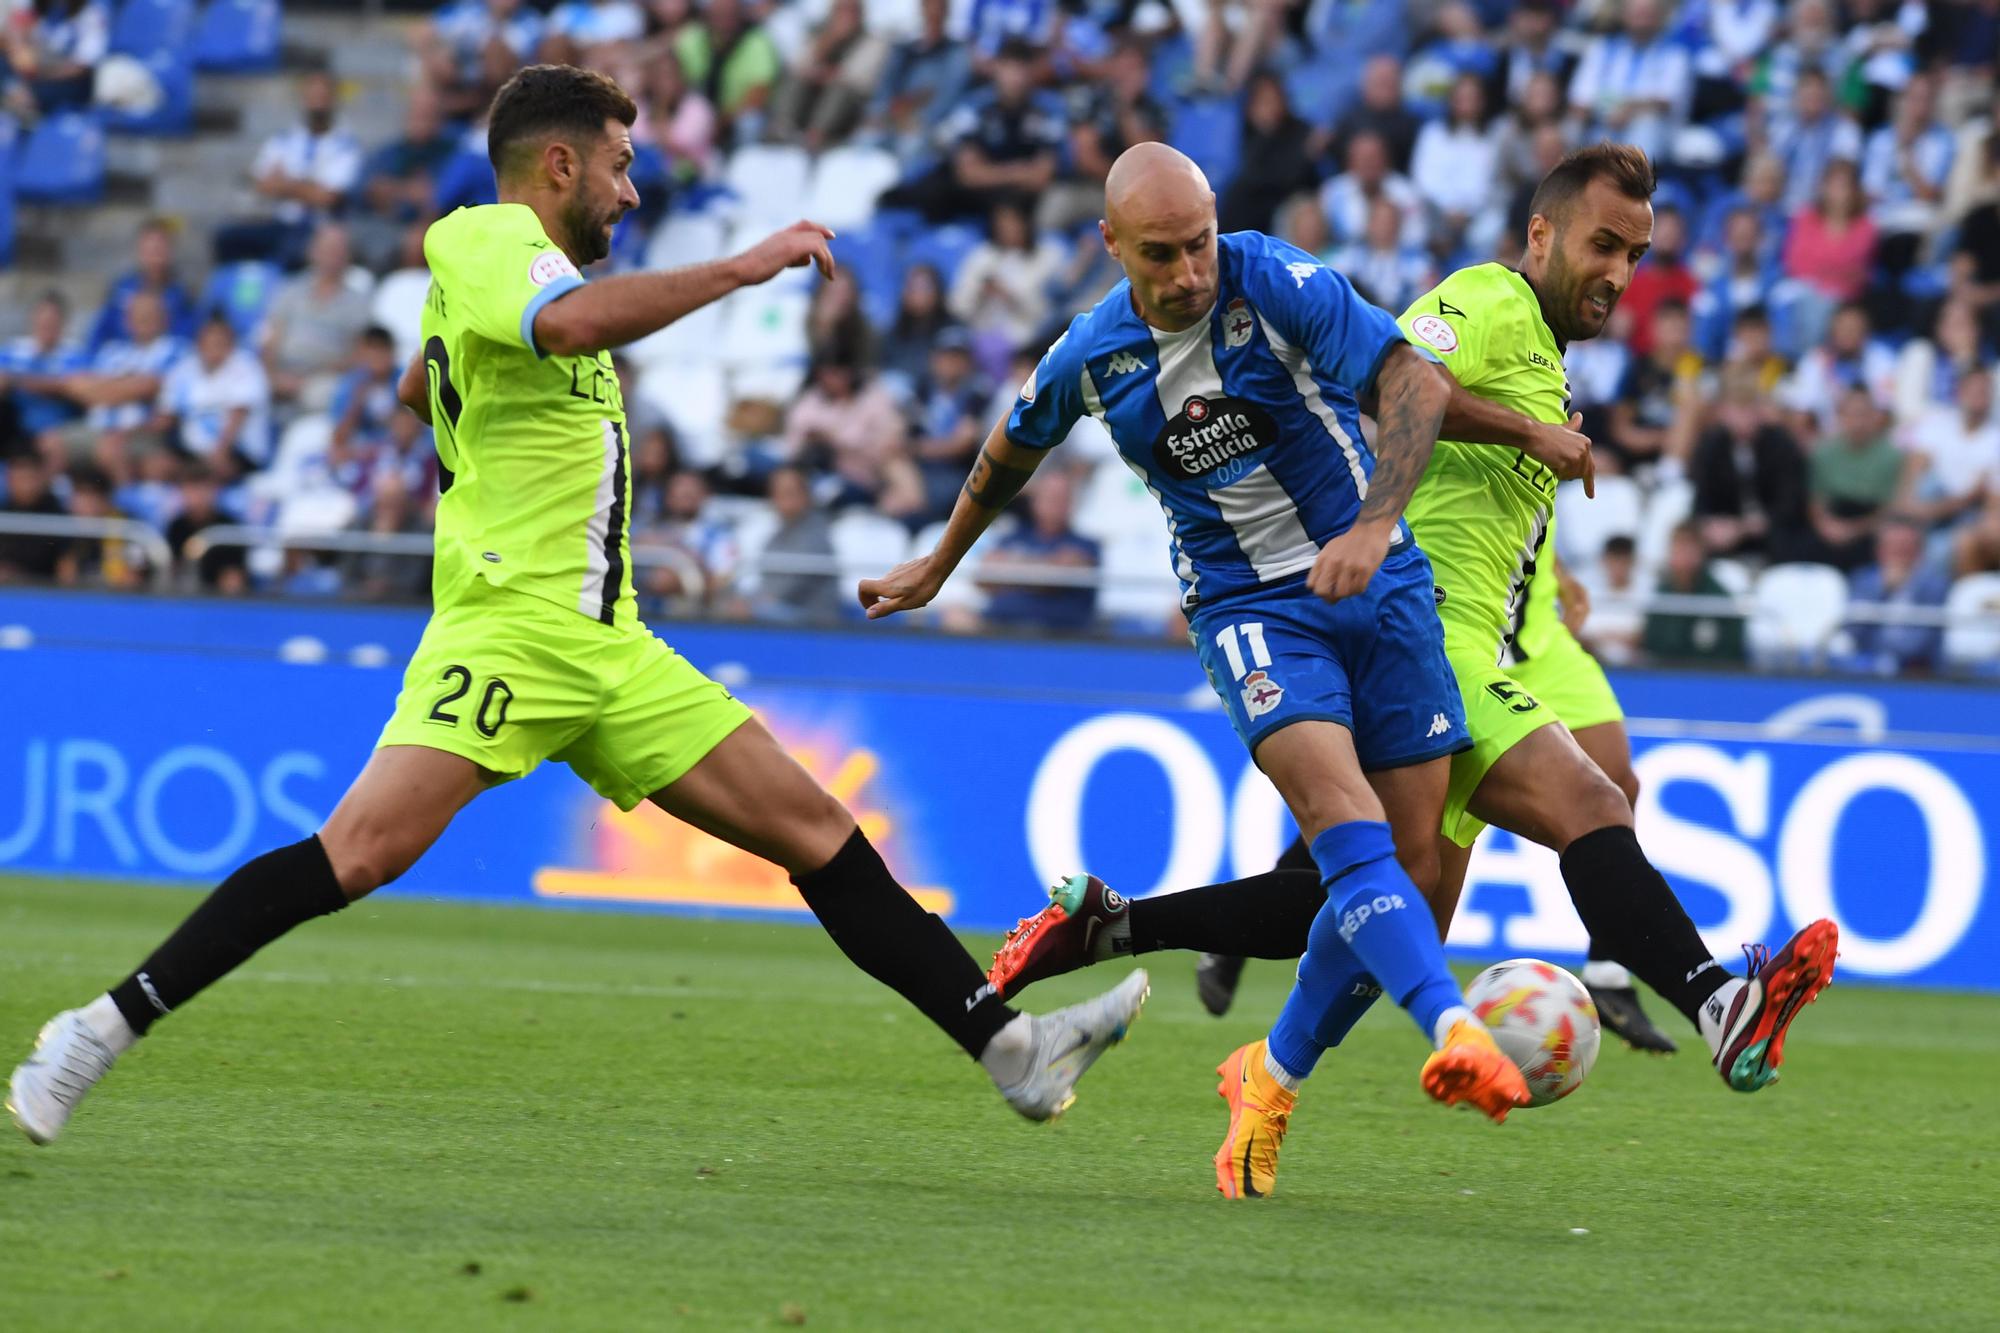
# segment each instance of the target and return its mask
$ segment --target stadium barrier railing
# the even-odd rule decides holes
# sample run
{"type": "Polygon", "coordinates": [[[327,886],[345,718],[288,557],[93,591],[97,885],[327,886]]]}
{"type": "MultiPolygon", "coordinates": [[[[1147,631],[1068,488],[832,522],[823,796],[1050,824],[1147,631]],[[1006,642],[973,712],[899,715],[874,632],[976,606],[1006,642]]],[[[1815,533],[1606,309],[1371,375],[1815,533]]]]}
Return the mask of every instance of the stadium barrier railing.
{"type": "Polygon", "coordinates": [[[41,536],[69,540],[110,540],[130,543],[144,551],[149,583],[157,590],[164,591],[171,589],[173,576],[173,557],[171,549],[159,532],[148,524],[130,519],[0,512],[0,535],[41,536]]]}

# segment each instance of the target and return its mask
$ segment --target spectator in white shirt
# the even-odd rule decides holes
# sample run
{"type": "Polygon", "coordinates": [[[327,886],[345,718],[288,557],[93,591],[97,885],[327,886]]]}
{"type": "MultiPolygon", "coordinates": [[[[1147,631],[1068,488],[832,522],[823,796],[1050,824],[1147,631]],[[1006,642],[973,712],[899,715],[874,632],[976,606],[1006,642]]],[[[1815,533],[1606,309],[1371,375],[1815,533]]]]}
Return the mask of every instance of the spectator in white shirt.
{"type": "Polygon", "coordinates": [[[262,366],[254,355],[238,347],[234,330],[225,317],[211,316],[198,334],[194,352],[181,357],[170,369],[160,391],[157,420],[173,449],[184,457],[203,460],[225,479],[236,479],[266,464],[270,454],[270,389],[262,366]]]}
{"type": "Polygon", "coordinates": [[[1349,279],[1368,301],[1391,312],[1400,312],[1434,283],[1434,270],[1428,250],[1401,244],[1402,217],[1390,200],[1378,198],[1371,206],[1366,234],[1361,242],[1336,248],[1326,262],[1349,279]]]}
{"type": "Polygon", "coordinates": [[[1948,409],[1955,403],[1959,380],[1993,359],[1983,343],[1976,306],[1966,297],[1958,294],[1941,303],[1930,336],[1910,339],[1897,354],[1893,407],[1898,424],[1907,429],[1936,409],[1948,409]]]}
{"type": "Polygon", "coordinates": [[[1477,74],[1463,73],[1453,82],[1444,119],[1427,122],[1416,141],[1411,170],[1412,183],[1433,211],[1435,228],[1451,247],[1461,244],[1485,254],[1503,225],[1502,197],[1495,187],[1500,178],[1500,153],[1497,137],[1488,122],[1485,83],[1477,74]]]}
{"type": "Polygon", "coordinates": [[[1007,202],[991,210],[988,238],[968,254],[956,276],[946,305],[954,317],[973,332],[981,364],[996,373],[1015,349],[1024,345],[1045,327],[1051,315],[1050,283],[1062,269],[1064,256],[1058,248],[1036,239],[1024,210],[1007,202]]]}
{"type": "Polygon", "coordinates": [[[307,271],[287,281],[276,294],[258,338],[274,401],[312,411],[325,410],[337,376],[348,367],[356,339],[371,322],[370,310],[373,281],[366,271],[352,266],[347,230],[338,223],[326,222],[317,229],[310,244],[307,271]]]}
{"type": "Polygon", "coordinates": [[[1665,17],[1660,0],[1626,0],[1621,32],[1593,39],[1586,48],[1569,88],[1570,103],[1590,120],[1590,138],[1617,139],[1635,144],[1652,156],[1661,157],[1673,128],[1684,118],[1692,91],[1692,70],[1687,51],[1664,35],[1665,17]]]}
{"type": "Polygon", "coordinates": [[[1991,372],[1983,367],[1959,377],[1955,404],[1930,411],[1898,440],[1906,452],[1923,455],[1927,465],[1907,475],[1906,488],[1897,509],[1933,527],[1953,525],[1978,510],[1990,495],[2000,494],[2000,417],[1994,413],[1991,372]]]}
{"type": "Polygon", "coordinates": [[[92,99],[94,70],[109,51],[110,8],[100,0],[44,0],[39,4],[22,5],[22,15],[0,39],[4,44],[5,61],[19,81],[8,93],[7,102],[29,117],[88,107],[92,99]]]}
{"type": "Polygon", "coordinates": [[[1404,246],[1423,246],[1427,236],[1421,197],[1409,179],[1391,171],[1387,145],[1381,134],[1364,130],[1352,136],[1347,146],[1346,171],[1328,180],[1321,190],[1320,201],[1336,242],[1344,244],[1361,240],[1365,235],[1371,206],[1380,198],[1395,205],[1403,219],[1401,237],[1404,246]]]}
{"type": "Polygon", "coordinates": [[[305,75],[299,86],[301,123],[264,141],[252,169],[254,189],[261,198],[272,201],[270,219],[230,224],[218,230],[215,243],[217,262],[251,259],[275,260],[289,268],[302,263],[314,226],[337,213],[359,181],[365,157],[360,143],[336,122],[339,90],[330,74],[316,72],[305,75]]]}
{"type": "Polygon", "coordinates": [[[472,115],[489,100],[491,94],[512,69],[533,57],[544,35],[545,19],[523,0],[459,0],[440,9],[431,21],[417,30],[412,40],[426,79],[441,93],[448,113],[456,119],[472,115]]]}
{"type": "Polygon", "coordinates": [[[1756,63],[1768,49],[1778,29],[1783,8],[1774,0],[1707,0],[1706,43],[1696,57],[1696,71],[1703,77],[1729,81],[1740,87],[1747,86],[1756,63]]]}
{"type": "Polygon", "coordinates": [[[1825,342],[1802,357],[1780,392],[1781,402],[1793,416],[1789,423],[1797,437],[1811,439],[1835,431],[1837,402],[1847,388],[1864,388],[1877,407],[1887,412],[1893,400],[1896,358],[1886,345],[1874,337],[1867,307],[1858,301],[1841,305],[1834,313],[1825,342]]]}

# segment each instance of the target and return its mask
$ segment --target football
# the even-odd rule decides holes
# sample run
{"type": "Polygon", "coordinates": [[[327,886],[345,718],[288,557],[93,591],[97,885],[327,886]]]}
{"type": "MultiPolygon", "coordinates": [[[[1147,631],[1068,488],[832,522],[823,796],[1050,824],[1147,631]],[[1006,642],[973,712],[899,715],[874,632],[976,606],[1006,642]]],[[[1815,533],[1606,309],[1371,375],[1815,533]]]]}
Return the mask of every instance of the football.
{"type": "Polygon", "coordinates": [[[1466,990],[1467,1003],[1491,1031],[1496,1043],[1519,1067],[1530,1091],[1530,1106],[1545,1106],[1569,1095],[1581,1085],[1594,1063],[1600,1046],[1600,1027],[1595,1007],[1584,985],[1572,973],[1537,959],[1515,959],[1495,964],[1478,975],[1466,990]]]}

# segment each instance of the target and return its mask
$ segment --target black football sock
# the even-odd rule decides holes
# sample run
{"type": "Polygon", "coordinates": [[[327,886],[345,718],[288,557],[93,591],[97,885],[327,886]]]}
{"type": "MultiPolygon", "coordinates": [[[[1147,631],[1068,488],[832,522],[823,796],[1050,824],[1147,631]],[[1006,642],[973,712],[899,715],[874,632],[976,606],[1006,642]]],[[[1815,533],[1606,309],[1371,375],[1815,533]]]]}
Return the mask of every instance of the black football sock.
{"type": "Polygon", "coordinates": [[[1276,870],[1244,879],[1135,900],[1130,903],[1129,916],[1134,953],[1181,949],[1233,956],[1285,960],[1303,955],[1313,920],[1327,899],[1318,871],[1276,870]]]}
{"type": "Polygon", "coordinates": [[[1561,871],[1579,916],[1593,941],[1686,1015],[1696,1023],[1701,1003],[1731,978],[1727,970],[1716,961],[1662,875],[1648,862],[1631,827],[1613,824],[1574,840],[1561,856],[1561,871]]]}
{"type": "Polygon", "coordinates": [[[340,910],[348,903],[317,835],[272,851],[244,864],[223,881],[162,945],[150,955],[140,969],[110,991],[111,998],[135,1034],[142,1035],[155,1022],[246,961],[263,946],[309,920],[340,910]]]}
{"type": "Polygon", "coordinates": [[[857,829],[827,865],[791,880],[838,948],[862,971],[898,992],[977,1060],[995,1034],[1017,1015],[996,996],[984,973],[940,917],[924,911],[897,882],[863,833],[857,829]]]}

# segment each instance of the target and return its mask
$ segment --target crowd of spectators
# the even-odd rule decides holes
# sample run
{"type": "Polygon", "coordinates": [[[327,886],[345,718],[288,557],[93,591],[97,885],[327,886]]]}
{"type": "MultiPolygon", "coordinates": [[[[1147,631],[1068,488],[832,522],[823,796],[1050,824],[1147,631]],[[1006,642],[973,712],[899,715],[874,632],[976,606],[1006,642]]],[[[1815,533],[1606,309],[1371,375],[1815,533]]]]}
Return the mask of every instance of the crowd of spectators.
{"type": "MultiPolygon", "coordinates": [[[[524,61],[568,59],[609,70],[636,95],[639,211],[620,228],[610,267],[645,264],[686,219],[731,219],[732,165],[749,153],[870,154],[894,164],[863,227],[843,229],[837,279],[759,310],[792,329],[774,363],[745,369],[718,338],[620,354],[633,437],[635,542],[679,553],[641,577],[648,603],[802,621],[845,615],[847,554],[885,554],[943,519],[983,435],[1041,349],[1118,276],[1094,232],[1108,163],[1131,142],[1163,137],[1194,154],[1215,179],[1223,228],[1271,229],[1316,254],[1394,312],[1458,265],[1518,257],[1532,186],[1567,148],[1604,136],[1640,143],[1661,169],[1653,248],[1602,338],[1568,349],[1572,398],[1597,446],[1597,469],[1637,496],[1631,522],[1560,547],[1587,639],[1611,659],[1743,658],[1744,626],[1729,614],[1645,614],[1654,594],[1739,596],[1762,565],[1805,561],[1842,571],[1855,603],[1937,609],[1964,578],[2000,571],[2000,421],[1991,380],[2000,325],[2000,6],[1989,0],[1523,0],[561,0],[454,0],[412,27],[402,130],[364,144],[347,129],[336,79],[302,75],[294,126],[245,151],[253,207],[204,239],[222,290],[175,268],[177,219],[150,221],[97,311],[43,298],[2,361],[9,510],[139,517],[179,550],[210,521],[421,534],[435,499],[429,436],[393,399],[423,287],[421,232],[442,211],[492,198],[480,116],[494,88],[524,61]]],[[[1173,630],[1067,574],[1112,565],[1130,527],[1106,517],[1110,449],[1086,424],[1016,509],[947,624],[1173,630]],[[1043,588],[999,581],[1008,566],[1058,572],[1043,588]]],[[[104,0],[14,0],[3,96],[22,115],[85,95],[109,6],[104,0]]],[[[421,597],[422,564],[384,555],[258,556],[209,546],[183,577],[218,590],[421,597]]],[[[0,536],[0,577],[129,584],[146,572],[137,547],[0,536]]],[[[1834,663],[1870,671],[1938,670],[1944,638],[1934,619],[1859,616],[1833,643],[1834,663]]]]}

